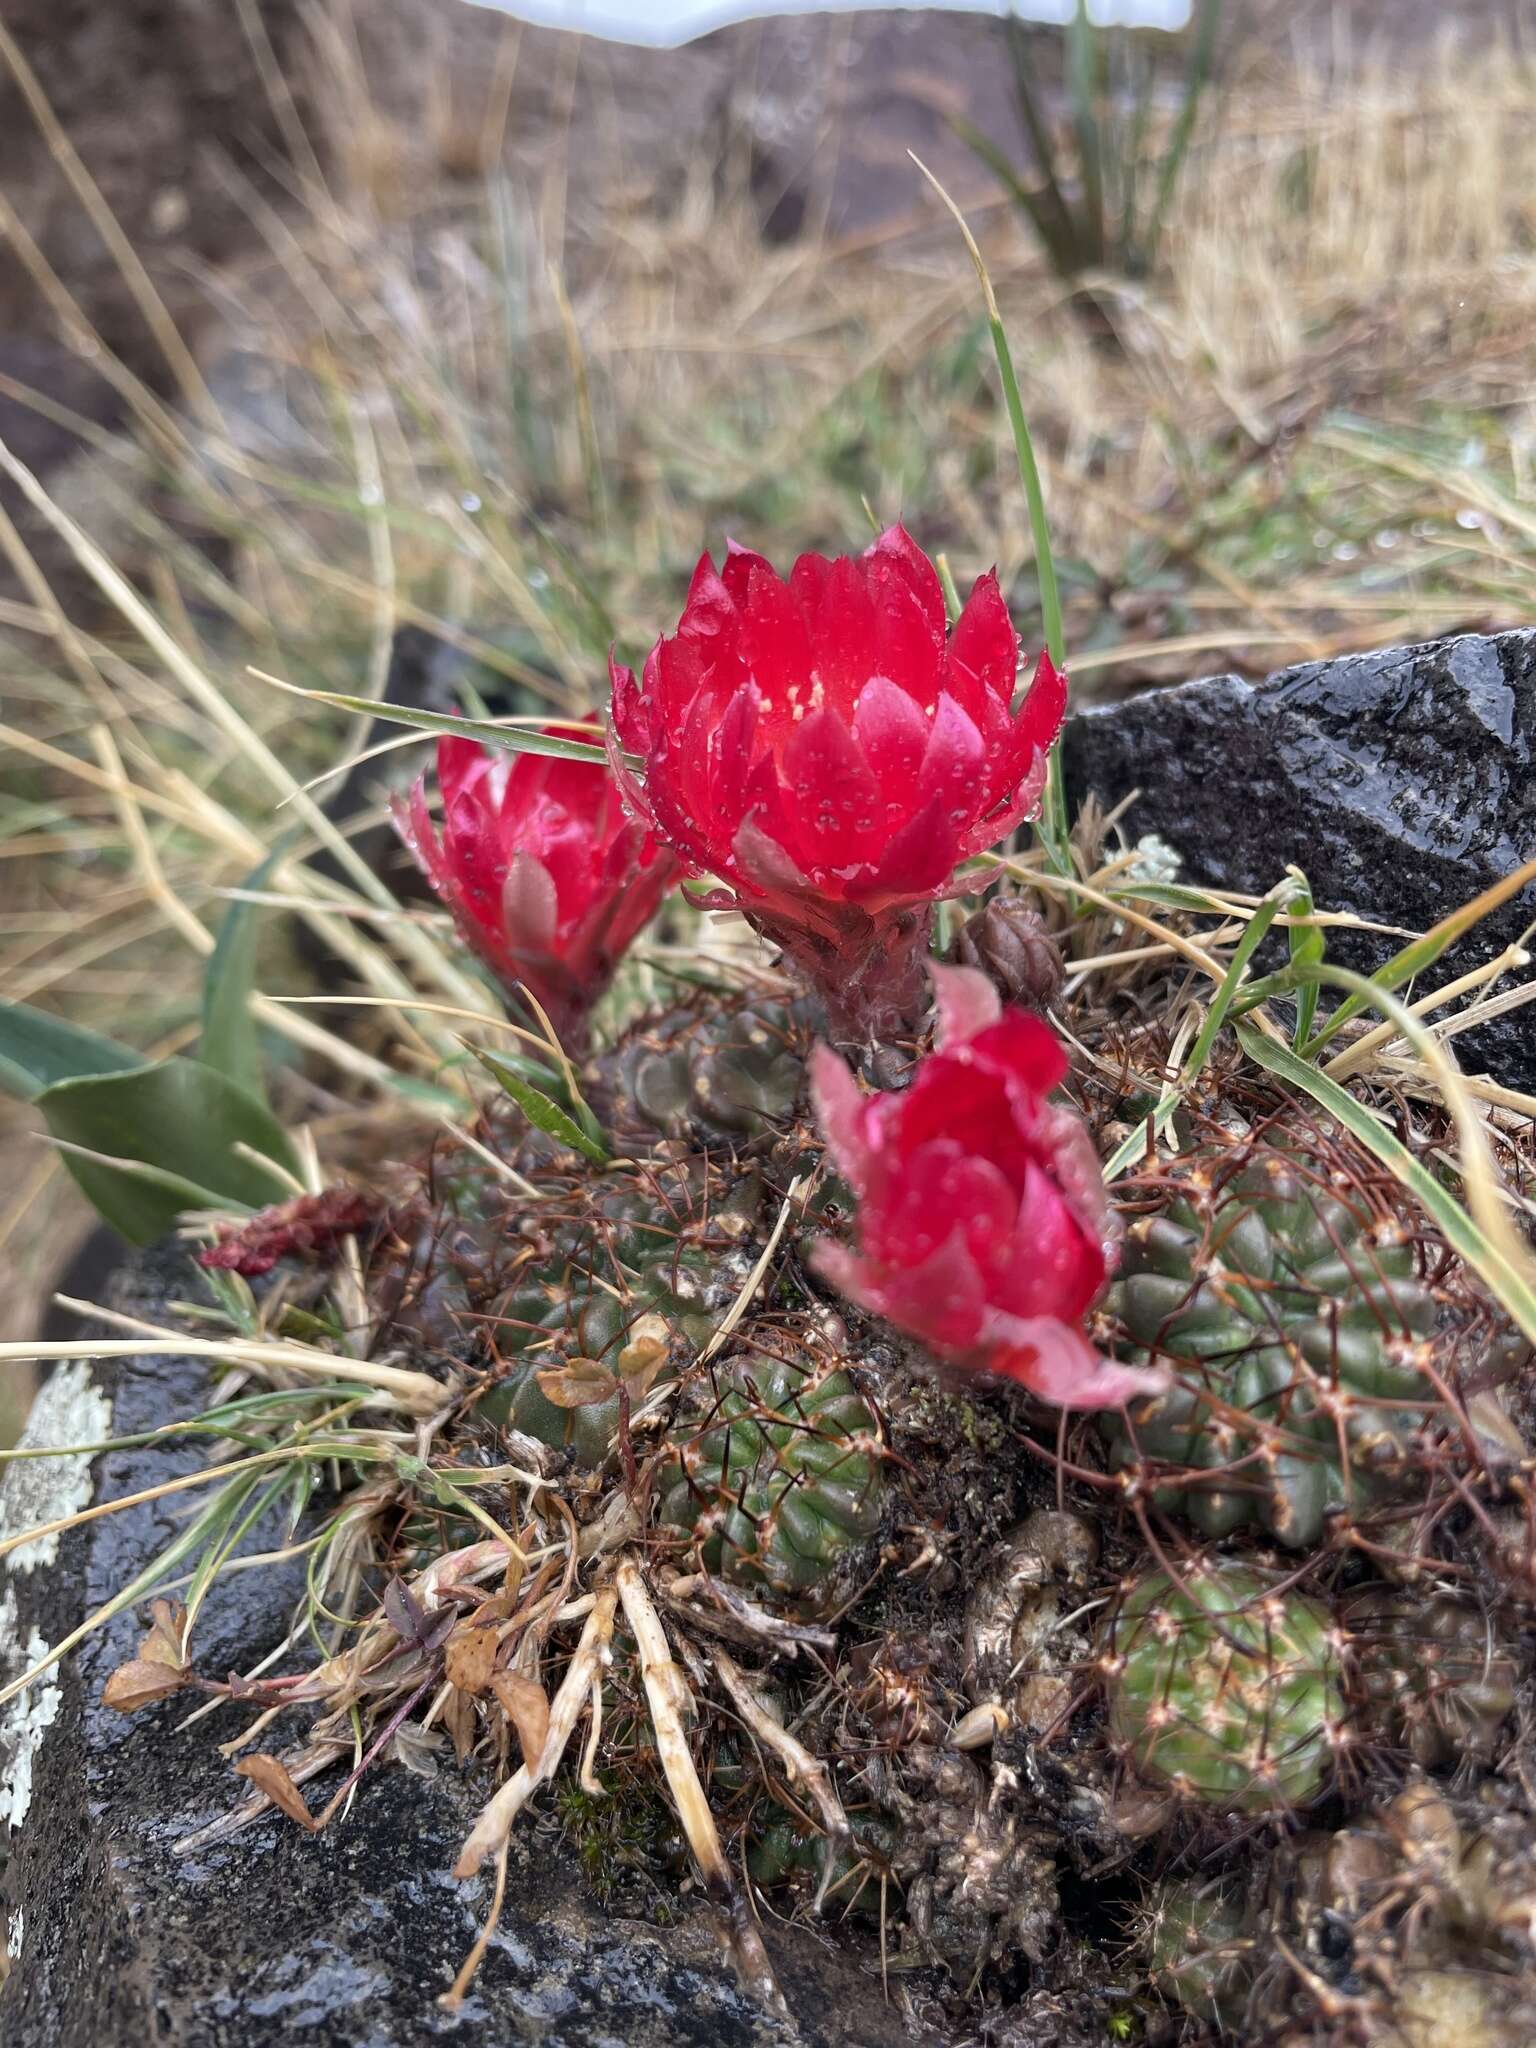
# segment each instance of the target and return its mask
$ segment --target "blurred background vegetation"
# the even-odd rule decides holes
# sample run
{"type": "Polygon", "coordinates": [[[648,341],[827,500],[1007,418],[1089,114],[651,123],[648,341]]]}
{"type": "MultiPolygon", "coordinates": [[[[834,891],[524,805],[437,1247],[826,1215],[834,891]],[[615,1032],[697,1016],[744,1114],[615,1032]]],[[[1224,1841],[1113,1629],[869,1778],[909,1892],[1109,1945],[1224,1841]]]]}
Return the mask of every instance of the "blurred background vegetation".
{"type": "MultiPolygon", "coordinates": [[[[239,0],[211,24],[189,5],[124,6],[77,29],[20,0],[0,33],[0,440],[0,990],[161,1053],[196,1035],[201,964],[222,909],[281,831],[306,844],[229,709],[305,778],[362,745],[362,722],[301,707],[260,676],[378,695],[402,628],[419,628],[465,657],[444,688],[588,710],[603,698],[608,644],[634,657],[675,617],[693,559],[732,533],[776,556],[848,545],[898,515],[965,580],[996,561],[1027,640],[1039,635],[1029,535],[973,271],[907,149],[930,161],[972,221],[997,285],[1045,473],[1079,702],[1229,667],[1254,674],[1347,649],[1528,621],[1536,536],[1530,336],[1536,329],[1536,64],[1494,0],[1442,13],[1407,0],[1339,9],[1200,4],[1186,40],[1028,31],[953,15],[876,16],[745,26],[668,56],[577,42],[441,0],[298,6],[239,0]]],[[[0,1105],[0,1337],[27,1335],[88,1218],[28,1113],[0,1105]]],[[[356,1068],[285,1046],[297,1102],[342,1151],[385,1142],[366,1121],[368,1029],[356,1068]]],[[[312,988],[315,968],[270,934],[266,987],[312,988]]],[[[382,816],[372,772],[349,783],[349,829],[382,816]]],[[[380,757],[379,779],[419,761],[415,748],[380,757]]]]}

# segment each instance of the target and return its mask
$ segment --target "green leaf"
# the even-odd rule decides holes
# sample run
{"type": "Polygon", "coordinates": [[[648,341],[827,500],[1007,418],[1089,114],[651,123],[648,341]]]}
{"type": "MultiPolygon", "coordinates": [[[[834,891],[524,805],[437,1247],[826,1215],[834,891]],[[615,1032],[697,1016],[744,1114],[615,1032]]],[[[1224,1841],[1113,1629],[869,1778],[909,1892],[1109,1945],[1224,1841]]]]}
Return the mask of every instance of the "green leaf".
{"type": "MultiPolygon", "coordinates": [[[[307,689],[266,676],[284,690],[312,702],[365,715],[378,720],[437,734],[470,738],[513,751],[602,764],[608,759],[602,743],[576,741],[546,734],[535,727],[516,727],[493,721],[442,714],[365,697],[318,689],[307,689]]],[[[624,756],[633,768],[645,767],[638,757],[624,756]]]]}
{"type": "Polygon", "coordinates": [[[605,1146],[591,1136],[561,1107],[515,1072],[504,1060],[482,1048],[471,1047],[474,1057],[500,1084],[518,1105],[535,1127],[599,1166],[606,1166],[610,1156],[605,1146]]]}
{"type": "MultiPolygon", "coordinates": [[[[208,962],[203,985],[203,1025],[199,1054],[202,1063],[242,1088],[259,1101],[267,1102],[266,1086],[258,1032],[250,1006],[254,982],[256,945],[261,905],[237,900],[229,904],[219,929],[215,948],[208,962]]],[[[251,892],[263,888],[279,856],[275,850],[253,870],[240,887],[251,892]]]]}
{"type": "Polygon", "coordinates": [[[242,1209],[258,1208],[290,1197],[300,1164],[288,1137],[265,1105],[214,1069],[182,1056],[128,1071],[67,1079],[44,1089],[34,1098],[56,1140],[100,1156],[88,1159],[66,1151],[63,1156],[73,1176],[104,1219],[132,1241],[146,1244],[169,1231],[186,1208],[206,1205],[208,1198],[242,1209]]]}
{"type": "Polygon", "coordinates": [[[86,1076],[122,1073],[147,1064],[143,1055],[129,1047],[22,1003],[0,1003],[0,1090],[31,1102],[53,1084],[86,1076]]]}
{"type": "MultiPolygon", "coordinates": [[[[1318,926],[1293,923],[1289,928],[1289,957],[1293,969],[1320,965],[1325,957],[1326,943],[1323,929],[1318,926]]],[[[1319,983],[1308,980],[1298,990],[1293,1045],[1299,1051],[1310,1035],[1318,1001],[1319,983]]],[[[1297,917],[1310,917],[1314,909],[1314,901],[1309,882],[1301,870],[1293,867],[1291,872],[1297,882],[1297,892],[1289,907],[1297,917]]]]}

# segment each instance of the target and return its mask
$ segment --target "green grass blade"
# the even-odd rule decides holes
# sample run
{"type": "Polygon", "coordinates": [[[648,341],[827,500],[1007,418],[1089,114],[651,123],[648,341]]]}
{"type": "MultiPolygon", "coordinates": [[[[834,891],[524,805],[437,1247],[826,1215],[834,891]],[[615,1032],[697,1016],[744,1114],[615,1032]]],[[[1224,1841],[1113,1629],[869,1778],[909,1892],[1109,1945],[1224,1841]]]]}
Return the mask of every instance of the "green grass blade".
{"type": "MultiPolygon", "coordinates": [[[[1293,968],[1305,968],[1321,965],[1325,957],[1326,943],[1322,929],[1315,925],[1292,923],[1288,931],[1290,960],[1293,968]]],[[[1293,1045],[1298,1052],[1305,1044],[1311,1032],[1319,994],[1319,984],[1308,978],[1298,990],[1293,1045]]],[[[1290,907],[1296,917],[1311,917],[1315,906],[1310,884],[1300,868],[1292,868],[1297,885],[1290,907]]]]}
{"type": "Polygon", "coordinates": [[[1032,79],[1028,39],[1021,20],[1010,13],[1007,25],[1017,104],[1044,184],[1044,204],[1055,224],[1055,234],[1065,261],[1057,265],[1065,276],[1081,266],[1079,232],[1062,187],[1053,139],[1032,79]]]}
{"type": "Polygon", "coordinates": [[[1103,138],[1097,111],[1099,56],[1098,33],[1089,19],[1086,0],[1079,0],[1067,31],[1067,86],[1078,149],[1082,197],[1081,239],[1085,260],[1090,266],[1103,264],[1105,251],[1104,159],[1103,138]]]}
{"type": "Polygon", "coordinates": [[[1488,1239],[1468,1213],[1417,1158],[1347,1090],[1317,1070],[1307,1060],[1273,1040],[1252,1023],[1238,1021],[1235,1030],[1246,1054],[1274,1077],[1311,1098],[1365,1145],[1417,1200],[1453,1248],[1476,1270],[1527,1337],[1536,1343],[1536,1291],[1488,1239]]]}
{"type": "Polygon", "coordinates": [[[1311,1058],[1336,1035],[1340,1028],[1370,1006],[1374,999],[1366,989],[1389,993],[1432,965],[1451,945],[1536,878],[1535,857],[1438,922],[1430,931],[1406,944],[1332,1012],[1318,1032],[1302,1048],[1303,1057],[1311,1058]]]}
{"type": "MultiPolygon", "coordinates": [[[[1063,617],[1040,475],[1024,413],[1011,353],[992,282],[974,237],[954,199],[914,153],[908,154],[941,199],[959,227],[981,284],[1034,539],[1044,635],[1051,660],[1064,673],[1066,668],[1063,617]]],[[[1073,874],[1065,790],[1059,744],[1052,748],[1039,823],[1040,838],[1057,874],[1073,874]]]]}
{"type": "Polygon", "coordinates": [[[1145,240],[1145,259],[1149,266],[1155,261],[1172,199],[1194,135],[1200,103],[1214,68],[1216,46],[1222,11],[1222,0],[1198,0],[1200,10],[1186,74],[1183,101],[1159,171],[1157,190],[1145,240]]]}
{"type": "MultiPolygon", "coordinates": [[[[362,714],[378,720],[444,736],[469,738],[512,751],[601,764],[607,760],[602,742],[577,741],[547,734],[533,726],[514,726],[493,721],[441,714],[340,692],[302,687],[255,670],[257,677],[311,703],[362,714]]],[[[644,763],[635,757],[626,757],[632,767],[643,769],[644,763]]]]}
{"type": "MultiPolygon", "coordinates": [[[[1216,1038],[1231,1010],[1249,962],[1276,917],[1283,910],[1293,906],[1297,887],[1294,877],[1288,877],[1265,897],[1241,936],[1176,1083],[1167,1088],[1149,1117],[1154,1136],[1160,1134],[1201,1074],[1216,1038]]],[[[1144,1153],[1147,1143],[1147,1120],[1143,1120],[1122,1142],[1103,1167],[1106,1181],[1113,1181],[1144,1153]]]]}
{"type": "Polygon", "coordinates": [[[525,1080],[496,1055],[483,1048],[469,1047],[475,1058],[508,1093],[535,1127],[599,1166],[606,1166],[610,1156],[606,1148],[578,1124],[562,1107],[525,1080]]]}

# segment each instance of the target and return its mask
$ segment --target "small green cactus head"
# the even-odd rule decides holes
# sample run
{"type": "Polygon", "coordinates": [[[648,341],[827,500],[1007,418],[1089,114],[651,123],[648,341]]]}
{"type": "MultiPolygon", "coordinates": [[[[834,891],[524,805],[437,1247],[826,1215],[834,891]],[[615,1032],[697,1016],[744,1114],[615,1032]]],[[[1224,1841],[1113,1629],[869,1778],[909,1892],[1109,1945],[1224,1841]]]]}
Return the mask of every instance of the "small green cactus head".
{"type": "Polygon", "coordinates": [[[1224,1883],[1172,1881],[1156,1885],[1147,1899],[1141,1944],[1148,1958],[1151,1985],[1162,1997],[1214,2026],[1232,2028],[1238,2022],[1256,1970],[1256,1944],[1247,1931],[1242,1897],[1224,1883]]]}
{"type": "Polygon", "coordinates": [[[1111,1739],[1140,1776],[1185,1798],[1231,1811],[1257,1812],[1306,1805],[1317,1797],[1333,1766],[1344,1715],[1337,1638],[1326,1608],[1293,1592],[1281,1592],[1260,1572],[1227,1560],[1191,1564],[1178,1579],[1157,1571],[1130,1585],[1107,1626],[1100,1668],[1108,1688],[1111,1739]]]}
{"type": "Polygon", "coordinates": [[[1474,1604],[1443,1594],[1429,1595],[1392,1586],[1374,1586],[1354,1595],[1340,1615],[1348,1639],[1351,1689],[1363,1735],[1405,1751],[1423,1769],[1435,1769],[1469,1757],[1487,1764],[1495,1755],[1514,1706],[1524,1661],[1500,1632],[1493,1617],[1474,1604]]]}
{"type": "Polygon", "coordinates": [[[718,1378],[707,1407],[691,1428],[680,1419],[661,1479],[660,1520],[664,1529],[687,1534],[703,1567],[743,1586],[758,1586],[811,1606],[826,1604],[858,1547],[877,1531],[883,1503],[883,1446],[875,1416],[835,1354],[790,1356],[780,1339],[766,1339],[734,1361],[718,1378]]]}
{"type": "Polygon", "coordinates": [[[1156,1361],[1172,1370],[1169,1390],[1104,1419],[1116,1466],[1146,1475],[1157,1503],[1216,1539],[1252,1523],[1292,1548],[1314,1545],[1332,1508],[1356,1509],[1377,1499],[1404,1468],[1414,1436],[1444,1405],[1437,1379],[1450,1357],[1434,1343],[1442,1304],[1422,1273],[1419,1249],[1395,1185],[1345,1138],[1320,1130],[1239,1140],[1219,1134],[1131,1186],[1148,1204],[1130,1225],[1105,1337],[1113,1349],[1134,1362],[1156,1361]]]}
{"type": "Polygon", "coordinates": [[[705,1138],[746,1139],[791,1120],[804,1093],[809,1038],[805,1005],[762,1000],[724,1011],[679,1011],[640,1028],[615,1059],[615,1079],[622,1120],[675,1137],[696,1133],[705,1138]]]}

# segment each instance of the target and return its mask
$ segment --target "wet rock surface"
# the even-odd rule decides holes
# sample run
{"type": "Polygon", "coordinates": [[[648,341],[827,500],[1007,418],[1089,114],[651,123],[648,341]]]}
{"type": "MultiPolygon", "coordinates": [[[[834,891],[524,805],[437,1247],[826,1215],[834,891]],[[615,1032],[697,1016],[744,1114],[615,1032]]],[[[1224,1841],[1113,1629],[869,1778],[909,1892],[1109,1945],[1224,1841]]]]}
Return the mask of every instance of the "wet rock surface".
{"type": "MultiPolygon", "coordinates": [[[[1305,869],[1318,905],[1421,932],[1536,855],[1536,632],[1520,631],[1491,636],[1467,635],[1289,668],[1258,682],[1221,675],[1079,715],[1067,727],[1064,757],[1070,796],[1095,793],[1110,806],[1141,790],[1124,826],[1132,837],[1156,832],[1182,857],[1188,877],[1244,891],[1265,891],[1294,863],[1305,869]]],[[[1452,1042],[1464,1067],[1526,1090],[1536,1086],[1536,1010],[1516,1008],[1452,1042]]],[[[1536,919],[1535,884],[1490,916],[1415,985],[1420,994],[1496,955],[1536,919]]],[[[1403,941],[1330,930],[1329,958],[1357,970],[1371,972],[1403,941]]]]}
{"type": "MultiPolygon", "coordinates": [[[[801,2032],[770,2020],[740,1996],[723,1962],[710,1915],[699,1906],[665,1929],[604,1914],[584,1891],[553,1828],[530,1814],[514,1844],[506,1913],[471,1995],[455,2016],[437,2005],[473,1939],[489,1899],[488,1880],[457,1883],[449,1872],[487,1785],[447,1761],[430,1781],[395,1767],[369,1775],[350,1814],[315,1838],[269,1815],[216,1847],[177,1857],[178,1838],[229,1811],[245,1790],[214,1746],[246,1724],[233,1708],[179,1733],[187,1704],[174,1700],[125,1720],[98,1704],[106,1675],[136,1648],[143,1626],[132,1609],[93,1636],[25,1710],[0,1709],[0,1783],[9,1787],[10,1850],[0,1887],[12,1969],[0,1990],[0,2033],[9,2048],[114,2048],[149,2043],[215,2048],[303,2036],[325,2048],[389,2048],[431,2039],[537,2041],[549,2048],[768,2048],[777,2041],[883,2043],[915,2039],[881,2003],[879,1987],[840,1940],[770,1928],[775,1963],[801,2032]]],[[[120,1592],[181,1525],[175,1497],[99,1521],[0,1577],[2,1676],[120,1592]]],[[[208,1382],[198,1361],[171,1359],[63,1368],[43,1394],[34,1423],[46,1443],[145,1431],[204,1402],[208,1382]]],[[[225,1576],[216,1583],[198,1623],[198,1664],[203,1671],[246,1669],[285,1635],[301,1575],[293,1565],[225,1576]]],[[[31,1526],[43,1512],[72,1513],[89,1497],[90,1474],[81,1460],[14,1465],[0,1493],[0,1526],[31,1526]]],[[[132,1492],[196,1465],[197,1451],[135,1450],[108,1453],[95,1463],[96,1499],[132,1492]]],[[[138,1270],[124,1294],[142,1315],[189,1288],[187,1275],[162,1258],[138,1270]]],[[[269,1549],[277,1531],[254,1531],[248,1549],[269,1549]]]]}

